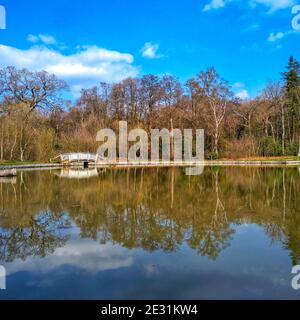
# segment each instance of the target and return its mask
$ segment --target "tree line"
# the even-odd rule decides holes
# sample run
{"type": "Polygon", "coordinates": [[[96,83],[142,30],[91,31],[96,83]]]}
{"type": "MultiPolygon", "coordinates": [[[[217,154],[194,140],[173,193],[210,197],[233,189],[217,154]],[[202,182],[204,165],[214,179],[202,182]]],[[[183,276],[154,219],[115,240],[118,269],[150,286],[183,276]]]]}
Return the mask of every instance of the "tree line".
{"type": "Polygon", "coordinates": [[[82,89],[79,98],[74,103],[64,99],[64,94],[68,89],[67,83],[44,71],[32,72],[25,69],[19,70],[14,67],[0,69],[0,160],[39,161],[47,161],[62,152],[93,152],[97,151],[96,135],[99,130],[105,128],[117,129],[119,120],[126,120],[131,128],[142,128],[149,131],[153,128],[177,128],[182,129],[189,128],[205,130],[205,154],[207,159],[267,156],[300,156],[300,64],[291,56],[287,66],[278,81],[268,83],[260,95],[253,99],[241,100],[234,95],[228,82],[222,78],[213,67],[205,70],[183,84],[175,77],[171,75],[158,76],[154,75],[146,75],[139,78],[129,78],[114,84],[102,83],[90,89],[82,89]]]}

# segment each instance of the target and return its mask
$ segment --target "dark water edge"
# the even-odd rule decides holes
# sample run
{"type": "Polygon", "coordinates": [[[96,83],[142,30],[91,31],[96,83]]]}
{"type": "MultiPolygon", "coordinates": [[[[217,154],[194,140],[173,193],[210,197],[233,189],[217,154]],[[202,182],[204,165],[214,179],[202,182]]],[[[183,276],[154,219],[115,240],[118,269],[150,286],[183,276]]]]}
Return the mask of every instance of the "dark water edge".
{"type": "Polygon", "coordinates": [[[0,292],[0,299],[256,299],[300,299],[300,292],[291,288],[292,266],[300,262],[300,179],[299,168],[215,168],[206,168],[201,176],[187,177],[182,169],[149,169],[70,171],[39,171],[19,173],[17,179],[0,181],[0,264],[6,267],[7,274],[7,290],[0,292]]]}

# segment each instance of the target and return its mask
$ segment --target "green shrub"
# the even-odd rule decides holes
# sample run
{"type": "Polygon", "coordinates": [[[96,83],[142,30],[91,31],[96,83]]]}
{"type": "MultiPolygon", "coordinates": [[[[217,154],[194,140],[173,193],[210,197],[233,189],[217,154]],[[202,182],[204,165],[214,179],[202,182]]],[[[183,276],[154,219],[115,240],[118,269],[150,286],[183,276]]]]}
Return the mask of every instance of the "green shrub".
{"type": "Polygon", "coordinates": [[[210,152],[208,155],[208,156],[210,160],[218,160],[219,158],[219,154],[215,152],[210,152]]]}
{"type": "Polygon", "coordinates": [[[286,155],[289,156],[296,156],[298,155],[299,145],[295,143],[290,143],[292,144],[288,144],[286,147],[286,155]]]}
{"type": "Polygon", "coordinates": [[[261,143],[261,149],[260,147],[261,152],[261,156],[280,156],[283,154],[282,150],[282,146],[280,142],[274,142],[273,138],[271,137],[263,137],[261,143]]]}

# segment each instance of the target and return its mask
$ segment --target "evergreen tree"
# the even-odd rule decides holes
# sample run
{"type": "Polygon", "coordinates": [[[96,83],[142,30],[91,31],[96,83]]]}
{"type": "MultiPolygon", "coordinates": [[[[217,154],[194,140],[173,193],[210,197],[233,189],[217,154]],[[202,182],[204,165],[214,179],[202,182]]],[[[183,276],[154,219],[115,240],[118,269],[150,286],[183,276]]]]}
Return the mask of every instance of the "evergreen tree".
{"type": "MultiPolygon", "coordinates": [[[[299,102],[299,97],[300,77],[300,65],[298,61],[291,56],[288,63],[287,70],[284,74],[286,94],[288,95],[288,97],[292,99],[291,102],[295,102],[298,100],[299,102]]],[[[299,109],[299,104],[298,107],[299,109]]]]}
{"type": "Polygon", "coordinates": [[[288,113],[288,117],[287,122],[288,120],[289,134],[290,142],[294,143],[298,137],[299,145],[299,157],[300,155],[300,96],[300,64],[295,58],[291,56],[288,63],[287,68],[286,66],[287,71],[283,73],[283,77],[285,82],[285,94],[286,108],[288,113]]]}

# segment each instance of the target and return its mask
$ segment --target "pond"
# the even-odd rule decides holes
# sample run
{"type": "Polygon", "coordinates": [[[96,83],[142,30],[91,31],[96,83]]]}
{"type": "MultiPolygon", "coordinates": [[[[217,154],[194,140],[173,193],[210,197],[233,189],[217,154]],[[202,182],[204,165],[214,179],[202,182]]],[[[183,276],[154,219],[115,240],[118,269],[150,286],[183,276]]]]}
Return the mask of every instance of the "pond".
{"type": "Polygon", "coordinates": [[[6,290],[0,290],[0,299],[275,299],[300,298],[300,292],[291,287],[291,267],[300,263],[300,174],[298,168],[206,167],[201,176],[186,176],[183,169],[114,169],[81,171],[63,170],[19,172],[17,178],[0,180],[0,264],[6,268],[6,290]]]}

